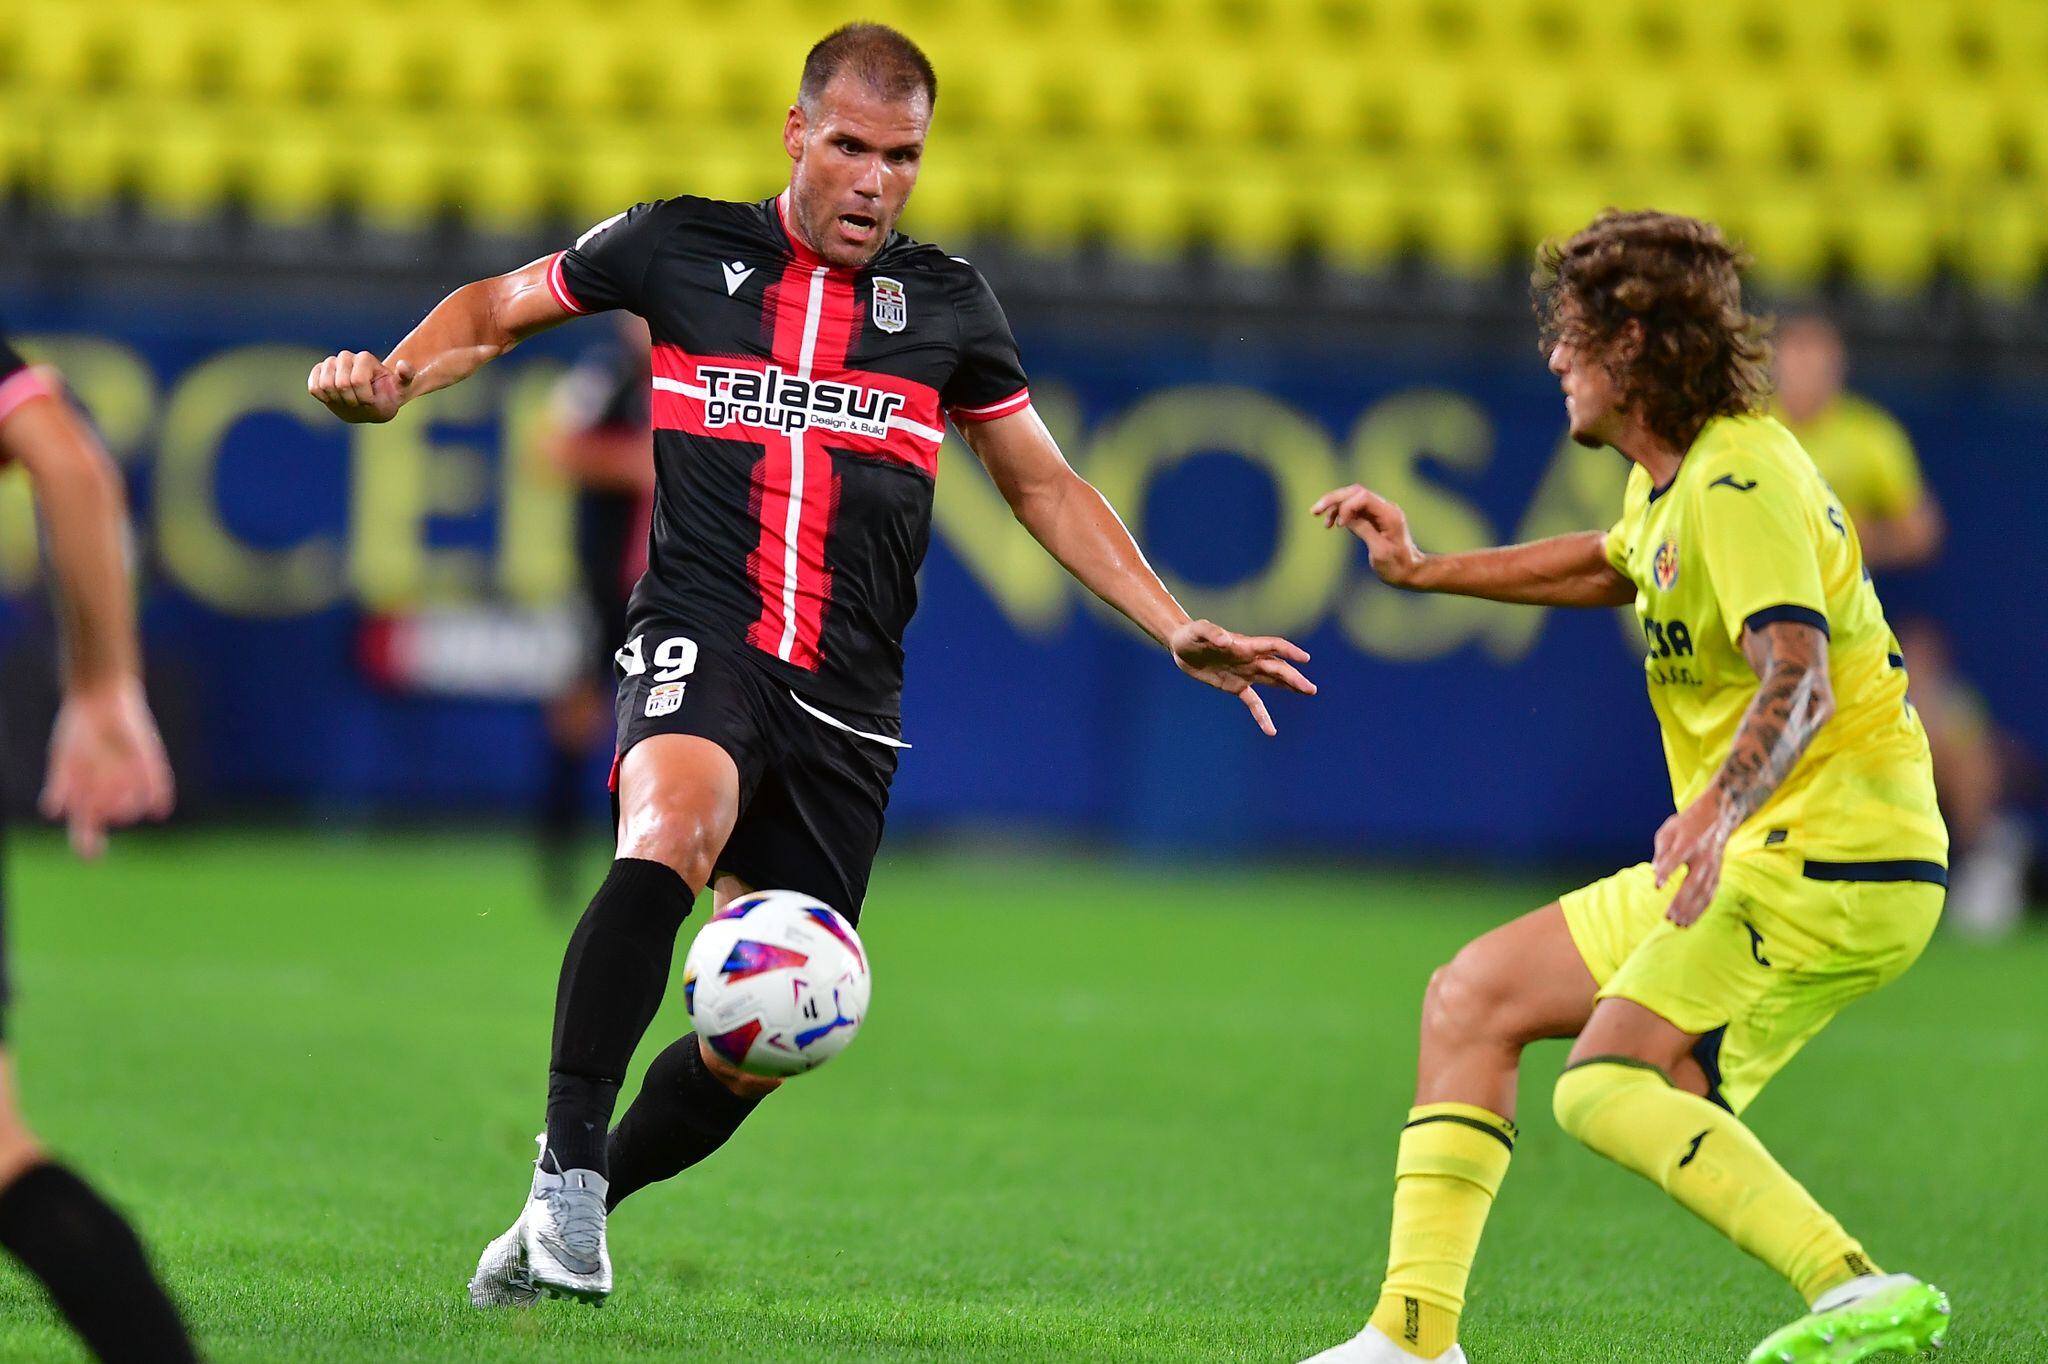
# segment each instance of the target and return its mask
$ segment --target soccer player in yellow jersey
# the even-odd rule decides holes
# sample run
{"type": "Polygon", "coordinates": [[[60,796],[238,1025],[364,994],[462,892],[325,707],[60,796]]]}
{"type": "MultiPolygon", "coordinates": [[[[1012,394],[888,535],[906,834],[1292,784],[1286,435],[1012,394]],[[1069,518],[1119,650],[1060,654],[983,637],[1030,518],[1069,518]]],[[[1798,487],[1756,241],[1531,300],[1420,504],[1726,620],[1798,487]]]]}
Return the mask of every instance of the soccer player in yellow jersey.
{"type": "Polygon", "coordinates": [[[1610,212],[1540,255],[1534,285],[1552,371],[1560,378],[1575,442],[1617,448],[1634,464],[1614,528],[1472,553],[1421,554],[1398,507],[1362,486],[1332,491],[1313,510],[1366,542],[1375,573],[1394,586],[1546,606],[1635,607],[1645,635],[1647,687],[1662,730],[1677,811],[1657,833],[1652,861],[1633,866],[1478,938],[1429,980],[1423,1011],[1416,1104],[1400,1137],[1388,1271],[1376,1310],[1361,1335],[1315,1357],[1329,1364],[1464,1361],[1457,1324],[1483,1225],[1511,1158],[1520,1052],[1538,1038],[1577,1038],[1552,1098],[1558,1124],[1589,1148],[1645,1177],[1788,1280],[1811,1311],[1757,1346],[1751,1361],[1851,1364],[1888,1348],[1921,1349],[1943,1336],[1949,1304],[1941,1291],[1906,1274],[1885,1274],[1739,1119],[1766,1082],[1845,1005],[1904,972],[1926,945],[1942,908],[1947,838],[1935,804],[1926,737],[1905,699],[1906,673],[1860,556],[1856,529],[1788,430],[1760,412],[1767,392],[1765,325],[1744,310],[1738,272],[1744,260],[1710,224],[1664,214],[1610,212]]]}
{"type": "Polygon", "coordinates": [[[1946,529],[1940,506],[1926,486],[1912,442],[1898,421],[1876,404],[1846,389],[1847,359],[1840,333],[1826,318],[1808,314],[1781,322],[1776,335],[1774,414],[1784,422],[1816,464],[1859,532],[1866,566],[1876,573],[1924,567],[1938,555],[1946,529]]]}

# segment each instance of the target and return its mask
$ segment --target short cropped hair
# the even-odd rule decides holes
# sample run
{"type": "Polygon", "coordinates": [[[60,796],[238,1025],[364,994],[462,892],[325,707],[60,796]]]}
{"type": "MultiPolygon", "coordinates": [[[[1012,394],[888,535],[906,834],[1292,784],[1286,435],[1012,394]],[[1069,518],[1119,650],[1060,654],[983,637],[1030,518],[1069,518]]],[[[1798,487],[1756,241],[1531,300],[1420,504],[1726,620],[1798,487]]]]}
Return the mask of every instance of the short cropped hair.
{"type": "Polygon", "coordinates": [[[1623,212],[1609,209],[1567,240],[1547,242],[1540,248],[1530,287],[1546,354],[1568,330],[1574,343],[1597,353],[1608,349],[1631,319],[1641,324],[1644,347],[1619,377],[1625,402],[1639,406],[1649,430],[1681,450],[1688,449],[1710,418],[1760,411],[1770,394],[1768,320],[1745,311],[1740,276],[1750,257],[1726,240],[1717,226],[1694,218],[1649,211],[1623,212]]]}
{"type": "Polygon", "coordinates": [[[830,82],[842,73],[851,73],[876,94],[890,100],[907,100],[922,90],[930,108],[936,104],[937,76],[928,58],[919,47],[900,31],[880,23],[856,22],[840,26],[812,47],[805,60],[797,100],[809,112],[830,82]]]}

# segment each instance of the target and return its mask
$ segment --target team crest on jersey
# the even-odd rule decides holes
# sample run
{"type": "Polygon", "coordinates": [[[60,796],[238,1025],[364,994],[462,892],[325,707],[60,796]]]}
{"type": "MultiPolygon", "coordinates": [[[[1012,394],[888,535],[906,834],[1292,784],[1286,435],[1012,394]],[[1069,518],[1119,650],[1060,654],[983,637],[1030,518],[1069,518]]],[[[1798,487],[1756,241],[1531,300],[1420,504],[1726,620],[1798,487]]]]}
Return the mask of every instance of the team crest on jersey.
{"type": "Polygon", "coordinates": [[[872,281],[872,319],[876,327],[884,332],[895,333],[903,331],[907,323],[907,297],[902,282],[886,277],[874,277],[872,281]]]}
{"type": "Polygon", "coordinates": [[[656,685],[649,691],[644,708],[644,715],[650,719],[671,714],[681,707],[687,683],[678,681],[656,685]]]}
{"type": "Polygon", "coordinates": [[[1679,571],[1679,553],[1675,540],[1667,540],[1659,546],[1654,559],[1652,570],[1654,583],[1661,590],[1670,590],[1676,583],[1679,571]]]}

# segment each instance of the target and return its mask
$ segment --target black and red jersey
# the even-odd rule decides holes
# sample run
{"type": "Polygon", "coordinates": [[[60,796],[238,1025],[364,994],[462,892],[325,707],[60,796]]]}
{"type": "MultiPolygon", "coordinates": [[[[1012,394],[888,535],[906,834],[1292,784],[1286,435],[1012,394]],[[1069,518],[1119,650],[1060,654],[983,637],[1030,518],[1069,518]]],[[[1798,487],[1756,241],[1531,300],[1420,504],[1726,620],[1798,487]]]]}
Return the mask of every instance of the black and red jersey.
{"type": "Polygon", "coordinates": [[[829,267],[788,230],[786,196],[751,204],[681,198],[642,204],[597,226],[549,264],[549,286],[562,306],[578,313],[625,307],[647,319],[653,336],[652,400],[657,486],[647,571],[634,592],[632,617],[674,623],[705,643],[744,647],[808,699],[868,714],[895,714],[901,698],[903,634],[916,606],[915,574],[926,551],[943,420],[987,420],[1024,409],[1030,399],[1016,344],[998,303],[977,270],[931,246],[894,234],[868,265],[857,270],[829,267]]]}

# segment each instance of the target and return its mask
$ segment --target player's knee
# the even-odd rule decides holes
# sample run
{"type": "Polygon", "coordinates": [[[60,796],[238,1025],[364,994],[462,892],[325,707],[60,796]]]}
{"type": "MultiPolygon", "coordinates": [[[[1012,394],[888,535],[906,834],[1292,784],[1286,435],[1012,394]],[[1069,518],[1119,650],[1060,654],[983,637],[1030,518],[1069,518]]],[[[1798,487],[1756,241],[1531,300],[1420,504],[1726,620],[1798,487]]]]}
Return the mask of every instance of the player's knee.
{"type": "Polygon", "coordinates": [[[632,808],[621,816],[617,855],[660,862],[674,869],[691,887],[702,888],[709,883],[719,854],[734,822],[734,815],[717,791],[698,786],[666,784],[654,787],[634,801],[632,808]]]}
{"type": "Polygon", "coordinates": [[[702,887],[709,882],[722,838],[714,839],[708,822],[699,811],[651,804],[629,823],[622,820],[616,856],[659,862],[671,867],[691,887],[702,887]]]}
{"type": "Polygon", "coordinates": [[[1509,1043],[1520,1041],[1514,1026],[1513,992],[1511,984],[1469,947],[1432,973],[1424,996],[1423,1029],[1440,1040],[1509,1043]]]}
{"type": "Polygon", "coordinates": [[[739,780],[730,757],[705,741],[679,736],[659,736],[642,742],[629,753],[621,771],[621,804],[617,856],[664,862],[694,888],[705,887],[737,817],[739,780]]]}

